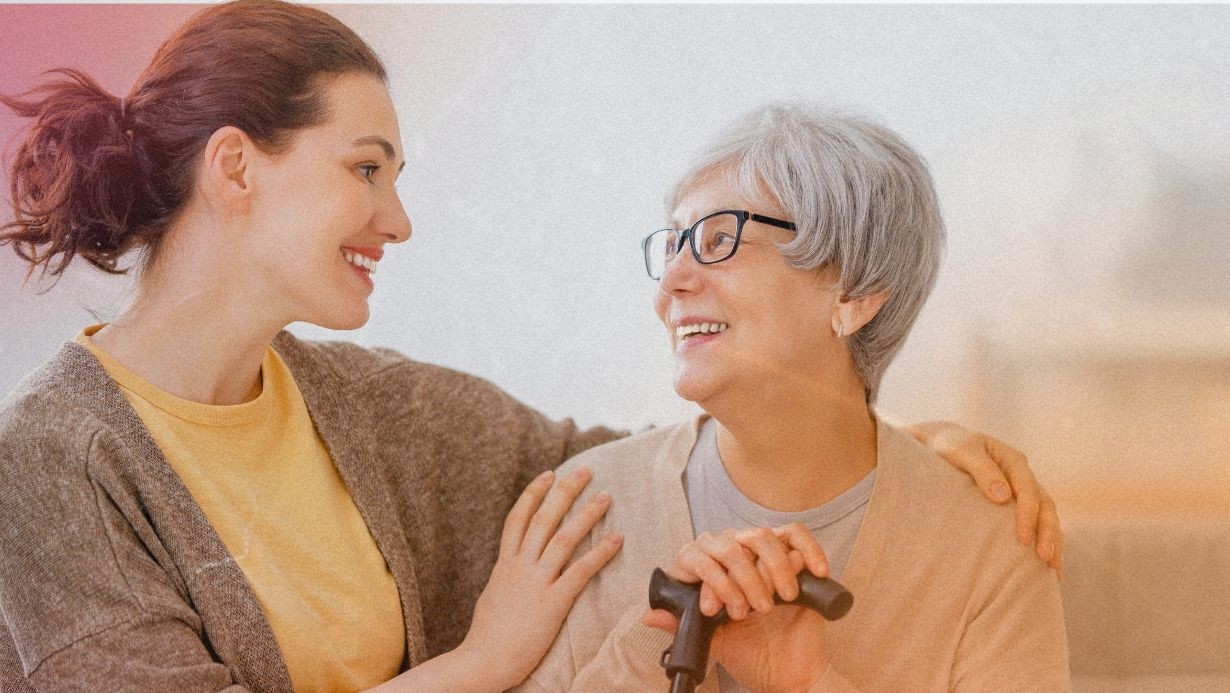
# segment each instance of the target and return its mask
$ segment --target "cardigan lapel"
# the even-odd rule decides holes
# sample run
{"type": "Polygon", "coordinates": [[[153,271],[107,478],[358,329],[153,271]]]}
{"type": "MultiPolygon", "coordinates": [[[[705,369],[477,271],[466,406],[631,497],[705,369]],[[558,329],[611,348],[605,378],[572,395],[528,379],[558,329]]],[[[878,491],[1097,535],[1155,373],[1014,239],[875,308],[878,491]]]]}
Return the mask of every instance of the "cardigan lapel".
{"type": "MultiPolygon", "coordinates": [[[[164,569],[175,572],[177,586],[200,616],[210,645],[222,661],[232,662],[231,671],[239,683],[259,690],[292,691],[292,684],[273,632],[242,571],[119,388],[96,358],[81,344],[65,343],[49,364],[60,382],[52,382],[52,387],[64,389],[69,400],[93,402],[92,411],[106,429],[115,433],[128,452],[119,471],[135,489],[158,543],[148,548],[164,569]]],[[[138,519],[133,526],[142,534],[138,519]]]]}
{"type": "Polygon", "coordinates": [[[660,480],[661,487],[667,489],[666,493],[664,511],[667,516],[664,521],[668,528],[670,545],[676,550],[696,538],[682,478],[702,425],[710,417],[706,414],[700,414],[692,421],[691,425],[679,426],[670,441],[664,454],[659,456],[655,462],[655,472],[660,480]]]}
{"type": "MultiPolygon", "coordinates": [[[[881,560],[888,555],[897,524],[905,506],[913,501],[903,490],[902,475],[916,460],[916,456],[902,440],[903,434],[878,417],[873,415],[877,430],[877,459],[876,476],[868,503],[842,577],[842,584],[855,595],[854,611],[861,601],[875,601],[874,590],[878,584],[877,573],[881,560]]],[[[858,613],[852,614],[830,626],[836,629],[846,628],[858,620],[858,613]]]]}
{"type": "Polygon", "coordinates": [[[353,394],[353,389],[340,372],[322,359],[314,358],[307,345],[286,332],[281,332],[272,344],[291,371],[315,426],[393,576],[398,588],[406,634],[406,656],[409,667],[427,660],[427,653],[416,575],[407,536],[398,518],[386,482],[381,478],[377,464],[379,457],[374,435],[366,424],[372,414],[366,404],[353,394]]]}

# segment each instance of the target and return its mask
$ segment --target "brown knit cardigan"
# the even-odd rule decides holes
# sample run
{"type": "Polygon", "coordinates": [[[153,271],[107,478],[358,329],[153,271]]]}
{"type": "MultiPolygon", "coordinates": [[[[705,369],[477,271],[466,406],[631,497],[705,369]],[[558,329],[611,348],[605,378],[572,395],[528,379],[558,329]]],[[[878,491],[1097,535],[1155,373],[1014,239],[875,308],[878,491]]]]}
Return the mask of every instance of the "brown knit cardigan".
{"type": "MultiPolygon", "coordinates": [[[[85,348],[69,342],[0,403],[0,690],[228,690],[291,691],[291,683],[272,630],[241,570],[108,374],[85,348]]],[[[304,342],[284,332],[272,344],[292,371],[314,423],[398,585],[406,632],[406,668],[457,646],[466,633],[474,604],[494,565],[502,520],[521,490],[540,471],[557,466],[573,454],[621,435],[603,428],[580,432],[570,421],[553,422],[482,379],[440,367],[414,362],[392,351],[340,343],[304,342]]]]}

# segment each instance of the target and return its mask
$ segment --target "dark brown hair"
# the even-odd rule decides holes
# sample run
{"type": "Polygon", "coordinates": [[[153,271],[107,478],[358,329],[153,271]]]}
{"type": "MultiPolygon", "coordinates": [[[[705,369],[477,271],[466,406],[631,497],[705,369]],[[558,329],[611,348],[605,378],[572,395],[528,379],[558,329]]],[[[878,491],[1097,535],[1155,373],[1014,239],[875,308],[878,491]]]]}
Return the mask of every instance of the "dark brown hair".
{"type": "Polygon", "coordinates": [[[10,171],[13,220],[0,228],[0,245],[10,244],[33,272],[39,267],[57,277],[77,254],[107,273],[126,273],[118,261],[131,250],[142,249],[152,256],[165,229],[184,205],[193,186],[193,166],[211,135],[224,125],[239,127],[265,151],[281,152],[295,131],[327,120],[327,105],[320,88],[322,78],[356,71],[386,80],[385,68],[370,47],[343,23],[318,9],[271,0],[242,0],[199,11],[161,46],[128,95],[123,100],[108,93],[87,75],[72,69],[51,70],[52,79],[17,97],[0,95],[0,101],[21,117],[34,119],[16,149],[10,171]]]}

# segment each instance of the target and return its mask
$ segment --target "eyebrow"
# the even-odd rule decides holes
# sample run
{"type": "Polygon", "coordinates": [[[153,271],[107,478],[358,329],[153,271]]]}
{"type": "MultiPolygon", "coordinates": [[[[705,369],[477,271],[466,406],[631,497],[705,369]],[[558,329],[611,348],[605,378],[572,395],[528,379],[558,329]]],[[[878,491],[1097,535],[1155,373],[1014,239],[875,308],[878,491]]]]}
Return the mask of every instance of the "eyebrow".
{"type": "MultiPolygon", "coordinates": [[[[395,157],[395,150],[392,144],[387,140],[382,137],[375,135],[371,135],[358,138],[352,144],[355,146],[375,145],[381,148],[387,158],[392,161],[395,157]]],[[[404,167],[404,160],[398,168],[399,173],[404,167]]]]}

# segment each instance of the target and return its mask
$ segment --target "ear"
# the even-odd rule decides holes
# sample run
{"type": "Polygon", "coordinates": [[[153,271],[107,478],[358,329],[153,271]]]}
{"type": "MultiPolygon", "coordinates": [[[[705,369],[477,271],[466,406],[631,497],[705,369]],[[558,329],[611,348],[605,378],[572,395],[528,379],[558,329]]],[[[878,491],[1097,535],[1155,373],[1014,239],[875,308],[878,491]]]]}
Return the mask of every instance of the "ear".
{"type": "Polygon", "coordinates": [[[849,336],[871,321],[878,314],[888,297],[887,291],[852,300],[846,296],[841,297],[836,304],[832,317],[832,326],[836,334],[840,337],[849,336]]]}
{"type": "Polygon", "coordinates": [[[213,133],[206,145],[202,157],[200,175],[200,186],[207,199],[223,207],[232,207],[246,202],[252,190],[252,173],[256,147],[249,137],[241,130],[233,126],[224,126],[213,133]]]}

